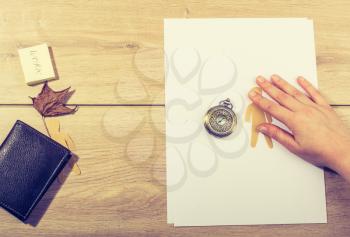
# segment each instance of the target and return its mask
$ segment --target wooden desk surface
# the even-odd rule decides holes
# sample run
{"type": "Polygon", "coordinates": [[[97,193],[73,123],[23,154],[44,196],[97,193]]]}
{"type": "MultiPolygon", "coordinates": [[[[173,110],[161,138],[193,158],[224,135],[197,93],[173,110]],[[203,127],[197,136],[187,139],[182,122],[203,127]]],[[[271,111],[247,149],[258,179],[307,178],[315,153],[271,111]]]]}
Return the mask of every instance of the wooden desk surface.
{"type": "Polygon", "coordinates": [[[60,80],[50,84],[56,89],[72,86],[77,91],[70,103],[82,105],[77,114],[60,118],[63,129],[71,134],[77,145],[76,151],[82,172],[80,176],[71,173],[63,186],[53,185],[33,213],[33,218],[37,218],[49,207],[36,227],[22,224],[0,208],[0,236],[182,236],[320,236],[348,236],[350,232],[350,187],[337,175],[326,171],[328,224],[206,227],[198,228],[175,228],[166,223],[165,163],[163,70],[163,17],[308,17],[314,19],[319,83],[322,91],[350,127],[350,45],[350,2],[345,0],[327,1],[262,1],[255,0],[171,1],[144,0],[126,1],[66,1],[44,1],[28,0],[8,1],[0,0],[0,142],[16,120],[20,119],[45,133],[45,128],[39,115],[29,104],[28,95],[37,95],[41,86],[29,87],[25,85],[17,54],[17,48],[48,42],[52,47],[60,80]]]}

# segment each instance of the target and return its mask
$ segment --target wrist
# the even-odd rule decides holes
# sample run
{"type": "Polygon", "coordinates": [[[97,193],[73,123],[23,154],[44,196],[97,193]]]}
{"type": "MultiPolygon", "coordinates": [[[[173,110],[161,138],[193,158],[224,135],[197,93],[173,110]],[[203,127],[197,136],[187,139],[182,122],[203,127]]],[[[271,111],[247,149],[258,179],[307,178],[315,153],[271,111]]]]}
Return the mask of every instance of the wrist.
{"type": "Polygon", "coordinates": [[[346,180],[350,183],[350,151],[346,151],[348,152],[345,152],[338,154],[332,165],[329,167],[338,173],[340,175],[346,180]]]}

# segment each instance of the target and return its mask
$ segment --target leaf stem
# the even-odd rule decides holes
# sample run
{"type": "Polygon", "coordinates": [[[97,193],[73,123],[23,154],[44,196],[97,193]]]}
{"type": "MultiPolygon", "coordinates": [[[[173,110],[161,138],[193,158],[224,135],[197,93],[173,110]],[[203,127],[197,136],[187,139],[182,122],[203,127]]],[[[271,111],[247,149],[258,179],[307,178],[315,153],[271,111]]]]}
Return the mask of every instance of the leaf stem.
{"type": "Polygon", "coordinates": [[[49,130],[46,123],[45,118],[46,117],[42,116],[43,124],[44,122],[45,128],[46,130],[48,135],[51,137],[49,130]]]}

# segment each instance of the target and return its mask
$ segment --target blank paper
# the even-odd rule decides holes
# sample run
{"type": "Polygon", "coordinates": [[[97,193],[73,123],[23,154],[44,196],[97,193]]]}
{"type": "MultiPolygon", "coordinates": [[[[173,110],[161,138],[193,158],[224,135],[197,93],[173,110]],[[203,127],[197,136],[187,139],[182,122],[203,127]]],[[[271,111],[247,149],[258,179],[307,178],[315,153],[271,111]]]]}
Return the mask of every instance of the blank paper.
{"type": "MultiPolygon", "coordinates": [[[[270,224],[322,223],[327,223],[324,176],[323,170],[313,166],[292,154],[276,142],[269,149],[261,133],[256,148],[250,146],[251,123],[244,120],[246,110],[250,103],[247,94],[255,85],[255,76],[262,75],[269,78],[275,72],[296,86],[296,76],[303,75],[317,87],[317,77],[313,25],[312,20],[302,18],[298,19],[165,19],[164,24],[164,38],[166,81],[166,146],[168,201],[168,223],[181,226],[237,225],[270,224]],[[207,110],[226,98],[230,98],[234,106],[234,111],[238,117],[238,125],[233,134],[225,138],[216,138],[208,134],[203,125],[203,119],[207,110]]],[[[273,119],[273,123],[280,125],[278,121],[273,119]]]]}

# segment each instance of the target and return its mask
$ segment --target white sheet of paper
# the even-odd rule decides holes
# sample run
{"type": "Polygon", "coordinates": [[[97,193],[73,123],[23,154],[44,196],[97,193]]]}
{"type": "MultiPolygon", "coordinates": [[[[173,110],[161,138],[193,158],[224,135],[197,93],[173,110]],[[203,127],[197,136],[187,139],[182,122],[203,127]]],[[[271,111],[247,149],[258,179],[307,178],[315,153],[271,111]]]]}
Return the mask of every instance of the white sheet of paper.
{"type": "MultiPolygon", "coordinates": [[[[164,19],[164,37],[166,80],[166,144],[168,203],[168,222],[178,226],[240,225],[267,224],[327,223],[324,176],[323,170],[315,167],[295,156],[275,142],[272,149],[268,148],[263,136],[259,135],[257,146],[253,149],[250,144],[251,122],[244,122],[244,113],[250,102],[247,96],[248,91],[255,86],[255,79],[258,74],[267,77],[276,72],[296,86],[295,78],[301,74],[317,86],[317,78],[313,26],[312,20],[304,19],[256,19],[164,19]],[[208,135],[203,125],[203,118],[206,111],[226,98],[230,98],[234,105],[234,110],[238,117],[238,130],[228,137],[219,139],[208,135]]],[[[275,119],[273,123],[281,125],[275,119]]]]}

